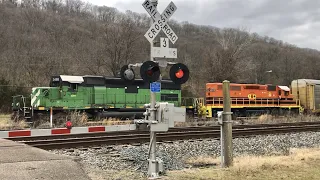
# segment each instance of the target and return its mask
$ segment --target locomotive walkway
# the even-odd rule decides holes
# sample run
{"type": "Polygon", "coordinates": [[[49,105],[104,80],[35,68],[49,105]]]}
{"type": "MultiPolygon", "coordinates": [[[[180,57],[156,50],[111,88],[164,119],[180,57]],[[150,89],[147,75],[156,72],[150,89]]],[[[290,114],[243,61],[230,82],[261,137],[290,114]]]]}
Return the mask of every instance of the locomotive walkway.
{"type": "Polygon", "coordinates": [[[22,143],[10,141],[11,140],[0,139],[0,180],[34,180],[39,179],[54,180],[75,180],[88,180],[90,179],[75,159],[71,159],[70,157],[58,155],[48,152],[44,150],[29,146],[22,143]]]}

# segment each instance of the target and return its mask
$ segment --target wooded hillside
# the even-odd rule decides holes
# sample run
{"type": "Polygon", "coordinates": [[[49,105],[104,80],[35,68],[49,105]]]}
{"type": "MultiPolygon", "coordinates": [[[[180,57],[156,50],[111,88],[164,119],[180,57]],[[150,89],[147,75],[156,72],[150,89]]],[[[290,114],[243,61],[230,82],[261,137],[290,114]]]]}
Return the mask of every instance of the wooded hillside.
{"type": "MultiPolygon", "coordinates": [[[[116,76],[122,66],[129,63],[141,62],[149,59],[149,42],[143,37],[150,24],[150,19],[148,15],[127,11],[123,13],[114,8],[105,6],[101,7],[87,4],[79,0],[23,0],[20,5],[14,0],[1,0],[0,5],[0,83],[0,97],[7,96],[20,92],[22,87],[29,94],[32,86],[48,86],[50,76],[59,74],[76,75],[93,75],[116,76]]],[[[320,70],[319,66],[320,55],[318,51],[307,49],[302,49],[273,38],[247,32],[246,29],[222,29],[210,26],[197,25],[186,22],[179,22],[172,20],[168,23],[179,37],[177,43],[173,47],[178,48],[178,57],[177,61],[185,63],[189,66],[191,73],[190,80],[183,86],[191,92],[187,95],[204,96],[205,82],[220,82],[226,79],[232,82],[247,83],[269,83],[285,85],[289,85],[292,80],[298,78],[309,78],[320,79],[320,70]],[[268,73],[269,69],[273,73],[268,73]]],[[[0,105],[0,109],[10,108],[11,97],[7,97],[10,101],[0,105]]]]}

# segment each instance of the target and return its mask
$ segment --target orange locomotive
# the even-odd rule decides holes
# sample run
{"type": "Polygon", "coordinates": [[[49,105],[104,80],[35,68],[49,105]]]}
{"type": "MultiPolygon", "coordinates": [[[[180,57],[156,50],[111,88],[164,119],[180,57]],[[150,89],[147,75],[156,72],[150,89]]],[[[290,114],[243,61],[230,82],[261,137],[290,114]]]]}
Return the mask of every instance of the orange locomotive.
{"type": "MultiPolygon", "coordinates": [[[[282,114],[289,111],[298,113],[300,105],[298,101],[294,99],[293,95],[291,94],[290,89],[286,86],[267,85],[253,84],[240,84],[230,83],[230,88],[231,106],[234,116],[245,116],[255,114],[267,113],[278,114],[282,114]]],[[[211,117],[216,116],[217,111],[223,111],[223,94],[222,83],[206,83],[206,99],[207,117],[211,117]]]]}

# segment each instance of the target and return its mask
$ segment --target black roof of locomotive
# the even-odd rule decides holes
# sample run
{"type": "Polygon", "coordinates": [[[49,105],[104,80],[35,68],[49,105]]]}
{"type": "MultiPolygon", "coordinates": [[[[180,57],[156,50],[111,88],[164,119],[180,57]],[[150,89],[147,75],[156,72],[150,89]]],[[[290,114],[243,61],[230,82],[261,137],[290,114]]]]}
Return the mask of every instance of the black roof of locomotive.
{"type": "MultiPolygon", "coordinates": [[[[136,86],[141,89],[148,89],[150,85],[150,84],[146,82],[142,79],[136,79],[132,82],[129,82],[125,81],[118,77],[95,76],[91,75],[86,75],[84,76],[80,76],[85,80],[81,83],[81,86],[89,87],[96,86],[104,86],[108,88],[124,88],[130,86],[136,86]]],[[[161,88],[164,89],[177,90],[181,90],[181,85],[177,84],[174,84],[173,81],[169,80],[162,80],[161,83],[161,88]]],[[[50,81],[50,86],[54,85],[53,84],[52,82],[54,78],[59,78],[61,83],[66,85],[70,83],[66,81],[62,81],[60,75],[56,76],[52,76],[52,77],[50,81]]]]}

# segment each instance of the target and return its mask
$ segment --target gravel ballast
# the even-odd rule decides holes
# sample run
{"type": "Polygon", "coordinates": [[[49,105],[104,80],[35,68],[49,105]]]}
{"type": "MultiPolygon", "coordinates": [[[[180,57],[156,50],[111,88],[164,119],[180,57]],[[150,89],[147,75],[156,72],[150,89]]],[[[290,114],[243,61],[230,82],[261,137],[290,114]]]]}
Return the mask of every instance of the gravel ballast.
{"type": "MultiPolygon", "coordinates": [[[[69,149],[61,150],[51,150],[55,153],[79,157],[84,165],[103,170],[127,170],[138,171],[146,174],[148,165],[148,144],[143,144],[139,146],[129,145],[103,146],[94,148],[69,149]]],[[[288,155],[290,148],[319,147],[320,143],[320,132],[304,132],[302,133],[294,133],[278,135],[264,135],[252,137],[233,139],[233,147],[234,157],[241,155],[288,155]]],[[[163,160],[165,170],[179,170],[184,168],[191,167],[184,161],[190,158],[200,156],[209,156],[220,157],[220,140],[215,140],[205,139],[203,140],[192,140],[176,141],[168,143],[157,143],[157,154],[156,156],[163,160]]]]}

